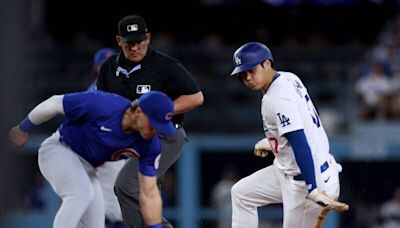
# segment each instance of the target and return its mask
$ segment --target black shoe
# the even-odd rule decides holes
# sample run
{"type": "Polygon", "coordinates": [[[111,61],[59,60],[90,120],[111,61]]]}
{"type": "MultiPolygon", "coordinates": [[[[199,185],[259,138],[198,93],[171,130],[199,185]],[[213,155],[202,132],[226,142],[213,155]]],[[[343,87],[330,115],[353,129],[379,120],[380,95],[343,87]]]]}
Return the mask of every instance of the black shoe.
{"type": "Polygon", "coordinates": [[[166,218],[162,217],[162,228],[174,228],[174,227],[166,218]]]}

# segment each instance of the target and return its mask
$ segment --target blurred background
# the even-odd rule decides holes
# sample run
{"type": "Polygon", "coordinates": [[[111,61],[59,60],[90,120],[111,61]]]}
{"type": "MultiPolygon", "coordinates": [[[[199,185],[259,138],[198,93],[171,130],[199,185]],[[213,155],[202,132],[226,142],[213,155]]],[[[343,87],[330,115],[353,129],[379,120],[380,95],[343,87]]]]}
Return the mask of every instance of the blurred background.
{"type": "MultiPolygon", "coordinates": [[[[341,214],[331,214],[324,227],[400,227],[400,76],[400,0],[198,0],[184,3],[127,1],[99,2],[95,1],[3,0],[0,4],[0,31],[1,129],[0,190],[0,226],[5,228],[50,227],[60,201],[37,170],[37,150],[41,141],[52,133],[64,119],[56,118],[42,125],[32,133],[29,143],[23,149],[14,149],[7,140],[7,130],[21,121],[34,106],[51,95],[84,90],[94,81],[91,70],[94,52],[103,47],[116,47],[117,22],[125,15],[138,14],[144,17],[152,36],[152,46],[178,59],[188,68],[203,89],[205,104],[184,116],[189,142],[181,158],[168,173],[163,193],[165,209],[164,215],[179,228],[220,228],[229,227],[230,188],[237,180],[272,163],[272,156],[262,159],[253,156],[253,145],[263,137],[261,117],[259,112],[261,93],[254,93],[229,76],[232,69],[232,55],[235,49],[249,41],[263,42],[270,47],[278,70],[291,71],[302,79],[319,111],[321,119],[330,139],[331,151],[344,168],[341,174],[341,199],[351,205],[351,210],[341,214]]],[[[260,227],[281,227],[282,217],[281,206],[260,207],[260,227]]]]}

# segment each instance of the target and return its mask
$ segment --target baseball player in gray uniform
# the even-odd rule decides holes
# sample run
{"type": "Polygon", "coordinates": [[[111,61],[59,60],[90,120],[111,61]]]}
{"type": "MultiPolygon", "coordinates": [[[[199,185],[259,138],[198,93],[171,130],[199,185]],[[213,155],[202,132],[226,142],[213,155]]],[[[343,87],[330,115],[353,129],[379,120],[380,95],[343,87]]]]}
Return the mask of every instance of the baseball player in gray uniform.
{"type": "Polygon", "coordinates": [[[54,220],[53,228],[74,228],[78,227],[93,228],[99,228],[104,227],[105,215],[102,190],[95,169],[107,161],[113,161],[130,157],[137,157],[139,165],[137,172],[139,177],[140,193],[139,200],[144,221],[148,228],[161,228],[162,201],[156,182],[156,172],[161,150],[161,145],[157,134],[163,134],[172,136],[176,134],[176,130],[171,121],[174,112],[172,100],[163,93],[154,91],[146,93],[137,100],[131,101],[119,95],[97,91],[89,91],[62,95],[55,95],[36,106],[22,122],[10,130],[9,137],[16,146],[21,146],[26,143],[29,131],[59,114],[65,115],[66,120],[53,135],[47,138],[39,148],[38,159],[40,171],[56,192],[62,199],[62,203],[54,220]]]}
{"type": "Polygon", "coordinates": [[[231,189],[232,199],[232,228],[253,228],[258,227],[258,221],[257,208],[270,204],[283,203],[284,217],[283,228],[304,227],[302,228],[321,227],[324,220],[329,210],[344,211],[348,210],[347,204],[336,201],[339,195],[339,174],[341,167],[329,152],[329,142],[316,110],[304,85],[296,75],[290,72],[276,71],[274,67],[274,61],[270,50],[263,43],[251,42],[240,47],[233,55],[234,69],[231,75],[236,76],[248,87],[254,91],[260,90],[264,93],[261,104],[261,112],[266,138],[255,144],[255,155],[263,157],[267,155],[268,151],[272,152],[275,157],[273,164],[254,173],[238,181],[231,189]]]}

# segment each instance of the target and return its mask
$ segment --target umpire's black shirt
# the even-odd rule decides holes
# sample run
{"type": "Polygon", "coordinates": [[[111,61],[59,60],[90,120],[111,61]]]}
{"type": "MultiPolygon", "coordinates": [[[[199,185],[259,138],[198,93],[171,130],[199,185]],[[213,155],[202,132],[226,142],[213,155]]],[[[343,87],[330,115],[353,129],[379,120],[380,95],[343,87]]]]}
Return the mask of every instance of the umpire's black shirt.
{"type": "MultiPolygon", "coordinates": [[[[97,89],[105,91],[119,94],[131,100],[137,99],[143,94],[149,91],[160,91],[165,93],[173,100],[182,95],[190,95],[199,92],[200,88],[185,67],[177,60],[165,54],[155,50],[149,46],[147,54],[141,62],[137,63],[133,63],[126,59],[122,51],[119,55],[113,56],[107,59],[101,66],[97,81],[97,89]]],[[[183,120],[183,114],[174,115],[173,120],[174,124],[181,124],[183,120]]]]}

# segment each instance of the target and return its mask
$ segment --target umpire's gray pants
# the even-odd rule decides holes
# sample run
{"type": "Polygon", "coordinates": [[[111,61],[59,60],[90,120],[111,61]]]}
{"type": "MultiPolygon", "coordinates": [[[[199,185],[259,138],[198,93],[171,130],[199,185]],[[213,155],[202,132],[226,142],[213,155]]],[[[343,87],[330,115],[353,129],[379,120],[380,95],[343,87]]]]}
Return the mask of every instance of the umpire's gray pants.
{"type": "MultiPolygon", "coordinates": [[[[140,212],[139,200],[138,165],[138,158],[130,158],[119,173],[115,183],[115,190],[121,209],[125,228],[144,228],[145,226],[143,219],[140,212]]],[[[177,129],[177,133],[175,136],[171,137],[160,136],[161,145],[162,151],[159,166],[157,172],[157,178],[159,186],[161,185],[162,179],[167,170],[173,165],[181,154],[182,148],[186,141],[186,133],[183,127],[177,129]]]]}

